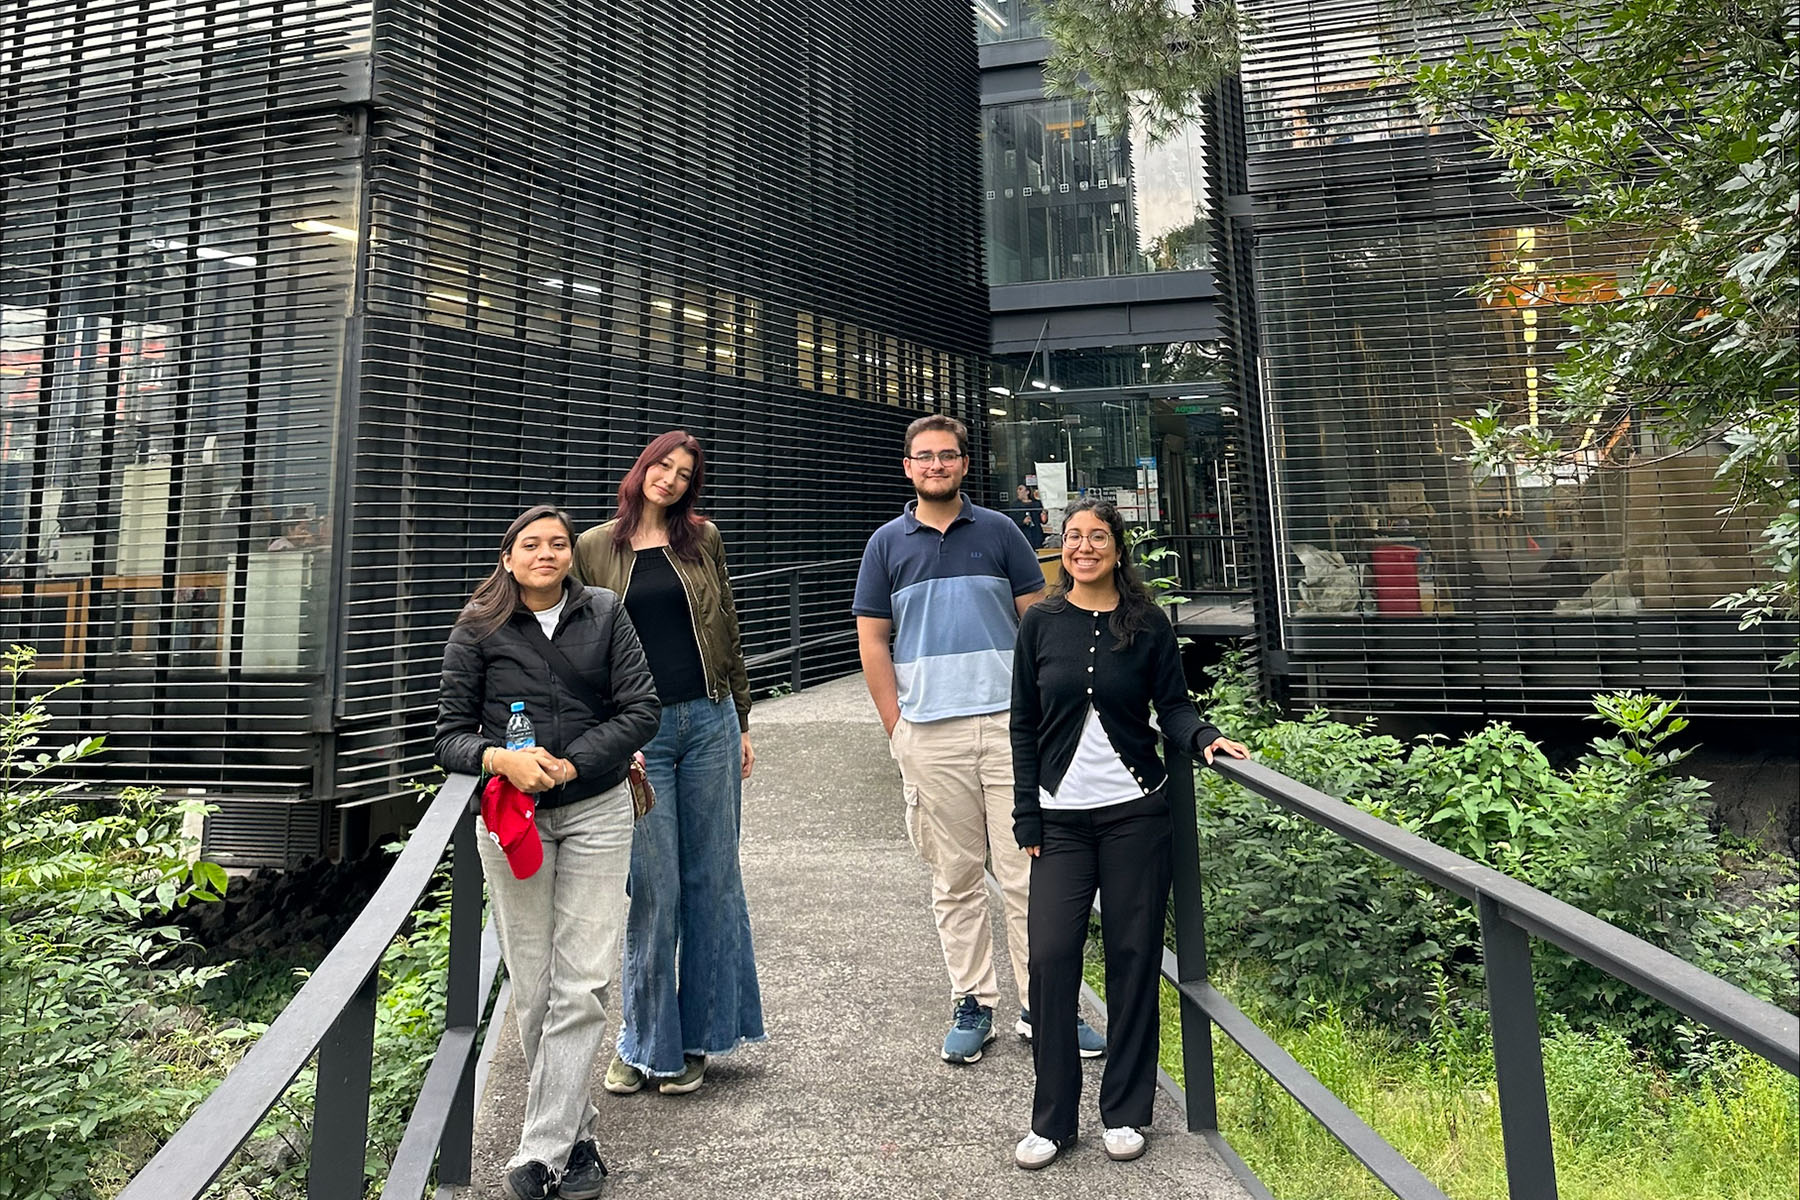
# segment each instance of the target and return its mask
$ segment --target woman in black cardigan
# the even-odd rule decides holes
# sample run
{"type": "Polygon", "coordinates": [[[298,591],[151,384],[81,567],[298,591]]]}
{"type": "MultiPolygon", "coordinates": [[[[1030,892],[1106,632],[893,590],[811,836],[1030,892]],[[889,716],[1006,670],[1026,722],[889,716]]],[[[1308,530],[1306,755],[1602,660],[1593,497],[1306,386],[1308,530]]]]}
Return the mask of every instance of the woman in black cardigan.
{"type": "Polygon", "coordinates": [[[1016,1146],[1015,1163],[1026,1170],[1046,1166],[1075,1140],[1081,1079],[1075,1027],[1083,953],[1095,890],[1100,890],[1108,1011],[1108,1058],[1099,1095],[1106,1153],[1118,1162],[1137,1158],[1146,1146],[1139,1127],[1151,1123],[1159,1040],[1158,986],[1165,912],[1171,882],[1169,809],[1164,785],[1167,777],[1148,716],[1153,704],[1163,734],[1211,763],[1215,751],[1246,758],[1247,750],[1200,720],[1188,696],[1173,628],[1125,556],[1124,523],[1111,502],[1084,499],[1068,509],[1063,526],[1062,583],[1022,617],[1014,656],[1011,727],[1014,762],[1016,840],[1033,857],[1029,906],[1030,1002],[1038,1035],[1034,1042],[1036,1081],[1031,1130],[1016,1146]]]}

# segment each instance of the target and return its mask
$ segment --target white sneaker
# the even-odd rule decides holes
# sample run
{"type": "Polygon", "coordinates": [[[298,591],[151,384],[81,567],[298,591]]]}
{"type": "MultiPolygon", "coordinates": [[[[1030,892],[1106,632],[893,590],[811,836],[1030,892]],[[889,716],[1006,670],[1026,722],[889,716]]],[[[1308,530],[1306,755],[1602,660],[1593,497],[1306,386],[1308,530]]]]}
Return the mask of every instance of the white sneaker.
{"type": "Polygon", "coordinates": [[[1014,1157],[1015,1164],[1022,1169],[1035,1170],[1049,1165],[1074,1139],[1060,1143],[1030,1132],[1016,1145],[1014,1157]]]}
{"type": "Polygon", "coordinates": [[[1143,1155],[1146,1148],[1145,1139],[1138,1129],[1129,1126],[1105,1129],[1103,1138],[1105,1151],[1110,1159],[1121,1162],[1133,1160],[1143,1155]]]}

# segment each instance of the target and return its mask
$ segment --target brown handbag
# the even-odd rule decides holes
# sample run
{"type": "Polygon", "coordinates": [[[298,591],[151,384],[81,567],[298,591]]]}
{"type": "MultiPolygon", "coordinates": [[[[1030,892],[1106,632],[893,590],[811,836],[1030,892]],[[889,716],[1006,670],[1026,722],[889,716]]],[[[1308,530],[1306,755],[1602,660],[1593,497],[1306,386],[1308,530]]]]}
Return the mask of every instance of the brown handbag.
{"type": "Polygon", "coordinates": [[[628,768],[627,778],[634,811],[634,820],[641,819],[652,810],[656,799],[654,789],[647,776],[646,764],[642,751],[634,752],[628,768]]]}

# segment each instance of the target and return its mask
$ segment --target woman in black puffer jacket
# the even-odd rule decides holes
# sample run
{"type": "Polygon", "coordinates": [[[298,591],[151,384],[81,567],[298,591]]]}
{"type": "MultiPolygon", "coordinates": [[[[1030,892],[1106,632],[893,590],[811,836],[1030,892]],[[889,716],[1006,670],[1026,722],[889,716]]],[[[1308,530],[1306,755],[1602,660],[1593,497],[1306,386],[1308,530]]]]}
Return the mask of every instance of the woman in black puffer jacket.
{"type": "Polygon", "coordinates": [[[532,800],[523,817],[542,853],[520,854],[510,827],[506,847],[483,821],[478,842],[509,976],[529,1077],[523,1135],[507,1167],[505,1191],[517,1200],[597,1197],[605,1170],[599,1159],[589,1081],[605,1032],[605,1000],[618,960],[633,828],[633,807],[625,780],[631,756],[657,733],[660,712],[655,685],[635,631],[616,594],[601,587],[582,587],[569,578],[575,537],[567,515],[541,505],[515,519],[502,541],[499,564],[461,612],[444,653],[435,758],[448,772],[503,777],[532,800]],[[507,723],[513,704],[521,703],[534,728],[535,747],[507,749],[507,723]],[[576,687],[550,664],[558,651],[583,686],[576,687]]]}

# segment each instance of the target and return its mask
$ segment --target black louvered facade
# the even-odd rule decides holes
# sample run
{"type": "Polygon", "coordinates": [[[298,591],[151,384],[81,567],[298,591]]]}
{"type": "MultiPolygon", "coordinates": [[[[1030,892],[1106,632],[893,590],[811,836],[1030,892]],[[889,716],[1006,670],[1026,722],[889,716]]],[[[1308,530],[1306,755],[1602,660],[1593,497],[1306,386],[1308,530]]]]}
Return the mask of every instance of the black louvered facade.
{"type": "Polygon", "coordinates": [[[1713,602],[1762,578],[1761,515],[1720,516],[1730,497],[1711,486],[1724,444],[1673,458],[1643,427],[1584,441],[1581,428],[1567,432],[1588,453],[1555,478],[1485,476],[1467,463],[1467,436],[1453,422],[1496,407],[1522,423],[1548,395],[1559,340],[1558,301],[1598,295],[1642,260],[1642,244],[1624,235],[1571,231],[1554,196],[1517,197],[1467,130],[1428,126],[1379,60],[1445,54],[1493,32],[1379,0],[1257,0],[1248,6],[1257,23],[1243,67],[1247,180],[1254,231],[1254,276],[1275,573],[1266,583],[1265,634],[1281,647],[1294,700],[1353,711],[1498,716],[1586,714],[1594,691],[1643,689],[1685,698],[1687,712],[1760,718],[1800,712],[1800,689],[1774,664],[1795,641],[1792,622],[1745,631],[1713,602]],[[1512,274],[1518,283],[1490,300],[1469,294],[1485,277],[1512,274]]]}
{"type": "MultiPolygon", "coordinates": [[[[4,344],[0,423],[0,638],[36,646],[43,680],[82,679],[55,697],[61,727],[107,734],[104,780],[201,790],[221,803],[209,850],[224,861],[280,860],[333,848],[364,806],[403,797],[428,767],[438,659],[447,627],[519,507],[551,497],[586,524],[609,515],[616,482],[649,435],[683,425],[709,448],[709,501],[738,573],[851,556],[908,495],[897,465],[900,431],[920,411],[949,411],[978,431],[987,312],[980,240],[977,64],[965,6],[952,0],[647,3],[226,3],[24,0],[0,16],[4,344]]],[[[740,589],[750,654],[787,641],[787,584],[773,581],[740,589]]],[[[847,629],[850,567],[807,579],[804,633],[847,629]]],[[[815,650],[808,669],[851,669],[853,644],[815,650]]]]}

